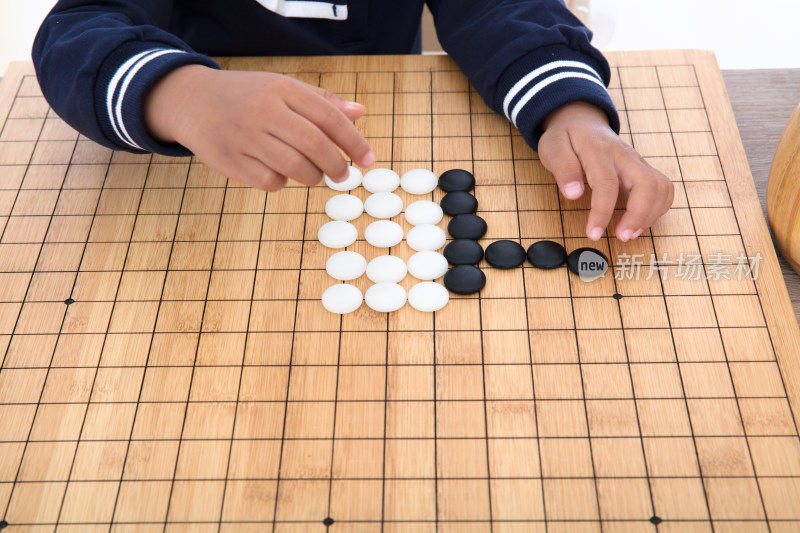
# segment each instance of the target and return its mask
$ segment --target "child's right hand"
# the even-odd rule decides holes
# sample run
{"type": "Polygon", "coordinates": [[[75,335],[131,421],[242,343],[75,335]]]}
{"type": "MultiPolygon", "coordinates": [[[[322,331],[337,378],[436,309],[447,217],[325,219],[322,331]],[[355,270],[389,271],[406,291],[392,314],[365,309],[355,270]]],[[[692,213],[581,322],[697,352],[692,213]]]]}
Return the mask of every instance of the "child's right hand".
{"type": "Polygon", "coordinates": [[[330,92],[279,74],[260,72],[221,71],[198,65],[189,65],[177,69],[166,76],[151,89],[144,104],[144,116],[149,132],[163,143],[178,143],[189,149],[202,161],[221,174],[260,189],[274,191],[283,187],[290,178],[306,185],[314,185],[320,181],[324,172],[336,182],[347,177],[347,164],[337,146],[359,166],[369,167],[376,161],[373,151],[352,122],[363,114],[364,108],[359,104],[347,101],[330,92]]]}

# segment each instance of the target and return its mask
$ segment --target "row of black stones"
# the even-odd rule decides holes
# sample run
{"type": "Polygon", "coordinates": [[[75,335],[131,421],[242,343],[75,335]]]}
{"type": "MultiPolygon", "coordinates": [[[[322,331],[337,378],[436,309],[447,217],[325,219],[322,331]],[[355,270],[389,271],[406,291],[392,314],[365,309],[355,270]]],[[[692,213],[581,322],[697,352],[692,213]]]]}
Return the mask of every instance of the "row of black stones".
{"type": "Polygon", "coordinates": [[[446,228],[454,240],[445,247],[443,254],[453,267],[446,272],[443,279],[445,287],[457,294],[471,294],[479,291],[485,286],[486,276],[476,265],[484,258],[484,251],[477,241],[487,232],[487,224],[482,218],[474,214],[478,206],[477,199],[469,192],[475,185],[474,175],[464,170],[455,169],[444,172],[439,178],[438,186],[447,193],[440,202],[443,212],[453,217],[446,228]]]}
{"type": "Polygon", "coordinates": [[[448,226],[448,231],[454,239],[444,250],[443,254],[450,264],[455,265],[445,274],[444,282],[448,289],[458,294],[471,294],[480,290],[485,286],[486,277],[476,265],[484,258],[491,266],[501,269],[511,269],[521,266],[527,257],[532,265],[539,268],[550,269],[558,268],[566,262],[570,270],[576,274],[580,274],[579,266],[581,254],[588,250],[596,253],[608,263],[603,252],[590,248],[582,248],[575,250],[568,256],[564,247],[558,243],[546,240],[535,242],[526,250],[517,242],[509,240],[495,241],[487,247],[485,253],[477,241],[487,232],[487,224],[482,218],[474,214],[477,210],[478,200],[469,192],[475,185],[474,175],[464,170],[454,169],[442,174],[439,179],[439,187],[447,193],[440,202],[443,212],[453,217],[448,226]]]}

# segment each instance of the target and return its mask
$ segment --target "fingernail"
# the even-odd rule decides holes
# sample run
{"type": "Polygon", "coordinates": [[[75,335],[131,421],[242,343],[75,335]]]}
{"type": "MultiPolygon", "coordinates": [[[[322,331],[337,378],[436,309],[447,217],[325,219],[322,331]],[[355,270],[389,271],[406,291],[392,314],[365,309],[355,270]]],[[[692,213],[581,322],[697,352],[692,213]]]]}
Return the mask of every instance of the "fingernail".
{"type": "Polygon", "coordinates": [[[369,167],[375,163],[376,159],[374,152],[371,150],[363,157],[361,166],[365,167],[369,167]]]}
{"type": "Polygon", "coordinates": [[[574,199],[579,197],[582,193],[583,187],[581,183],[577,182],[570,182],[564,186],[564,195],[569,199],[574,199]]]}
{"type": "Polygon", "coordinates": [[[596,227],[591,230],[589,234],[589,238],[594,241],[598,241],[602,236],[603,232],[603,229],[599,227],[596,227]]]}
{"type": "Polygon", "coordinates": [[[639,229],[631,235],[631,239],[634,239],[638,237],[643,233],[643,229],[639,229]]]}
{"type": "Polygon", "coordinates": [[[629,229],[625,229],[620,235],[620,240],[624,242],[626,242],[630,240],[632,236],[633,232],[633,231],[629,229]]]}
{"type": "Polygon", "coordinates": [[[352,109],[363,110],[365,109],[363,105],[359,103],[352,101],[346,101],[346,106],[352,109]]]}

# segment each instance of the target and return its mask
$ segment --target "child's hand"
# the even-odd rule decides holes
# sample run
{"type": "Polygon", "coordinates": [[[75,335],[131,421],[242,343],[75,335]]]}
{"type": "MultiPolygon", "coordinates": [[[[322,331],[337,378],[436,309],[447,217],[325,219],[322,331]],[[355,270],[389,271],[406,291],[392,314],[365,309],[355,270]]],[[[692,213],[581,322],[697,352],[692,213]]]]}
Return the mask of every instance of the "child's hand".
{"type": "Polygon", "coordinates": [[[562,107],[551,114],[545,122],[545,132],[539,143],[539,154],[542,164],[553,173],[559,188],[567,199],[578,199],[584,192],[584,174],[592,192],[591,207],[585,232],[591,240],[599,240],[612,217],[620,187],[629,193],[626,211],[616,226],[616,237],[623,242],[637,237],[671,207],[675,189],[669,179],[649,165],[635,150],[625,143],[610,129],[605,113],[588,103],[576,102],[562,107]]]}
{"type": "Polygon", "coordinates": [[[260,189],[274,191],[284,186],[288,177],[309,186],[319,182],[324,172],[337,182],[347,177],[347,163],[338,150],[337,145],[358,165],[368,167],[374,163],[375,157],[367,142],[351,122],[364,114],[362,105],[344,100],[332,93],[282,75],[260,72],[219,71],[196,64],[176,69],[156,84],[147,97],[144,110],[146,124],[151,133],[162,142],[177,142],[190,150],[201,160],[222,174],[260,189]]]}

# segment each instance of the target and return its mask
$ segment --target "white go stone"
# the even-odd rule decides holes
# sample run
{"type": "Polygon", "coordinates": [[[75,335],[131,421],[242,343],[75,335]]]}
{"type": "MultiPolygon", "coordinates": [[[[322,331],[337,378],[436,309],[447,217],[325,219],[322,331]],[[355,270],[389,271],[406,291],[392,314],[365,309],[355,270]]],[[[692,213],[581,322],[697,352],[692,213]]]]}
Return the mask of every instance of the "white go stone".
{"type": "Polygon", "coordinates": [[[404,215],[406,220],[412,225],[431,224],[437,224],[443,219],[443,211],[438,203],[428,200],[421,200],[412,203],[406,207],[404,215]]]}
{"type": "Polygon", "coordinates": [[[389,169],[383,168],[376,168],[366,173],[363,178],[363,185],[366,190],[372,193],[383,192],[393,192],[399,186],[400,178],[397,173],[389,169]]]}
{"type": "Polygon", "coordinates": [[[407,299],[407,294],[405,289],[398,284],[385,282],[386,283],[378,283],[370,287],[366,292],[364,298],[367,306],[376,311],[381,312],[392,312],[398,310],[403,307],[407,299]]]}
{"type": "Polygon", "coordinates": [[[437,187],[438,183],[438,177],[432,171],[425,169],[413,169],[403,174],[400,180],[400,185],[402,189],[411,194],[419,195],[429,193],[437,187]]]}
{"type": "Polygon", "coordinates": [[[367,277],[374,283],[398,283],[405,278],[407,271],[407,264],[400,257],[388,255],[384,255],[373,258],[367,265],[366,270],[367,277]]]}
{"type": "Polygon", "coordinates": [[[326,202],[325,209],[326,214],[333,220],[348,221],[358,218],[364,212],[364,204],[359,197],[349,194],[340,194],[332,197],[326,202]]]}
{"type": "Polygon", "coordinates": [[[367,263],[365,258],[357,252],[349,251],[341,251],[331,256],[326,263],[326,272],[335,279],[345,281],[350,281],[358,278],[366,272],[367,263]]]}
{"type": "Polygon", "coordinates": [[[388,248],[397,245],[402,241],[404,233],[402,227],[398,224],[392,221],[386,220],[380,220],[370,224],[365,231],[365,238],[368,243],[376,247],[383,248],[388,248]]]}
{"type": "Polygon", "coordinates": [[[363,301],[363,297],[361,291],[355,286],[348,284],[336,284],[325,290],[321,299],[323,307],[331,313],[342,314],[350,313],[358,309],[363,301]]]}
{"type": "Polygon", "coordinates": [[[330,221],[319,228],[317,237],[320,243],[329,248],[344,248],[354,243],[357,238],[358,233],[356,227],[351,223],[343,221],[330,221]]]}
{"type": "Polygon", "coordinates": [[[408,260],[407,264],[408,272],[417,279],[424,280],[433,280],[441,277],[446,273],[448,266],[448,260],[441,254],[434,251],[421,251],[411,256],[408,260]]]}
{"type": "Polygon", "coordinates": [[[406,241],[411,248],[416,251],[420,251],[437,250],[446,244],[446,235],[444,231],[437,226],[430,224],[423,224],[412,227],[409,231],[406,237],[406,241]]]}
{"type": "Polygon", "coordinates": [[[403,201],[401,197],[391,192],[380,192],[369,195],[364,203],[364,207],[367,213],[374,218],[385,219],[391,218],[399,214],[403,209],[403,201]]]}
{"type": "Polygon", "coordinates": [[[407,298],[410,305],[415,309],[425,312],[433,312],[441,309],[449,302],[449,293],[446,288],[438,283],[428,281],[415,284],[408,292],[407,298]]]}
{"type": "Polygon", "coordinates": [[[326,175],[324,179],[327,186],[332,189],[338,191],[348,191],[354,189],[359,186],[362,182],[363,177],[361,171],[353,166],[348,167],[349,172],[348,177],[341,182],[334,182],[331,178],[326,175]]]}

